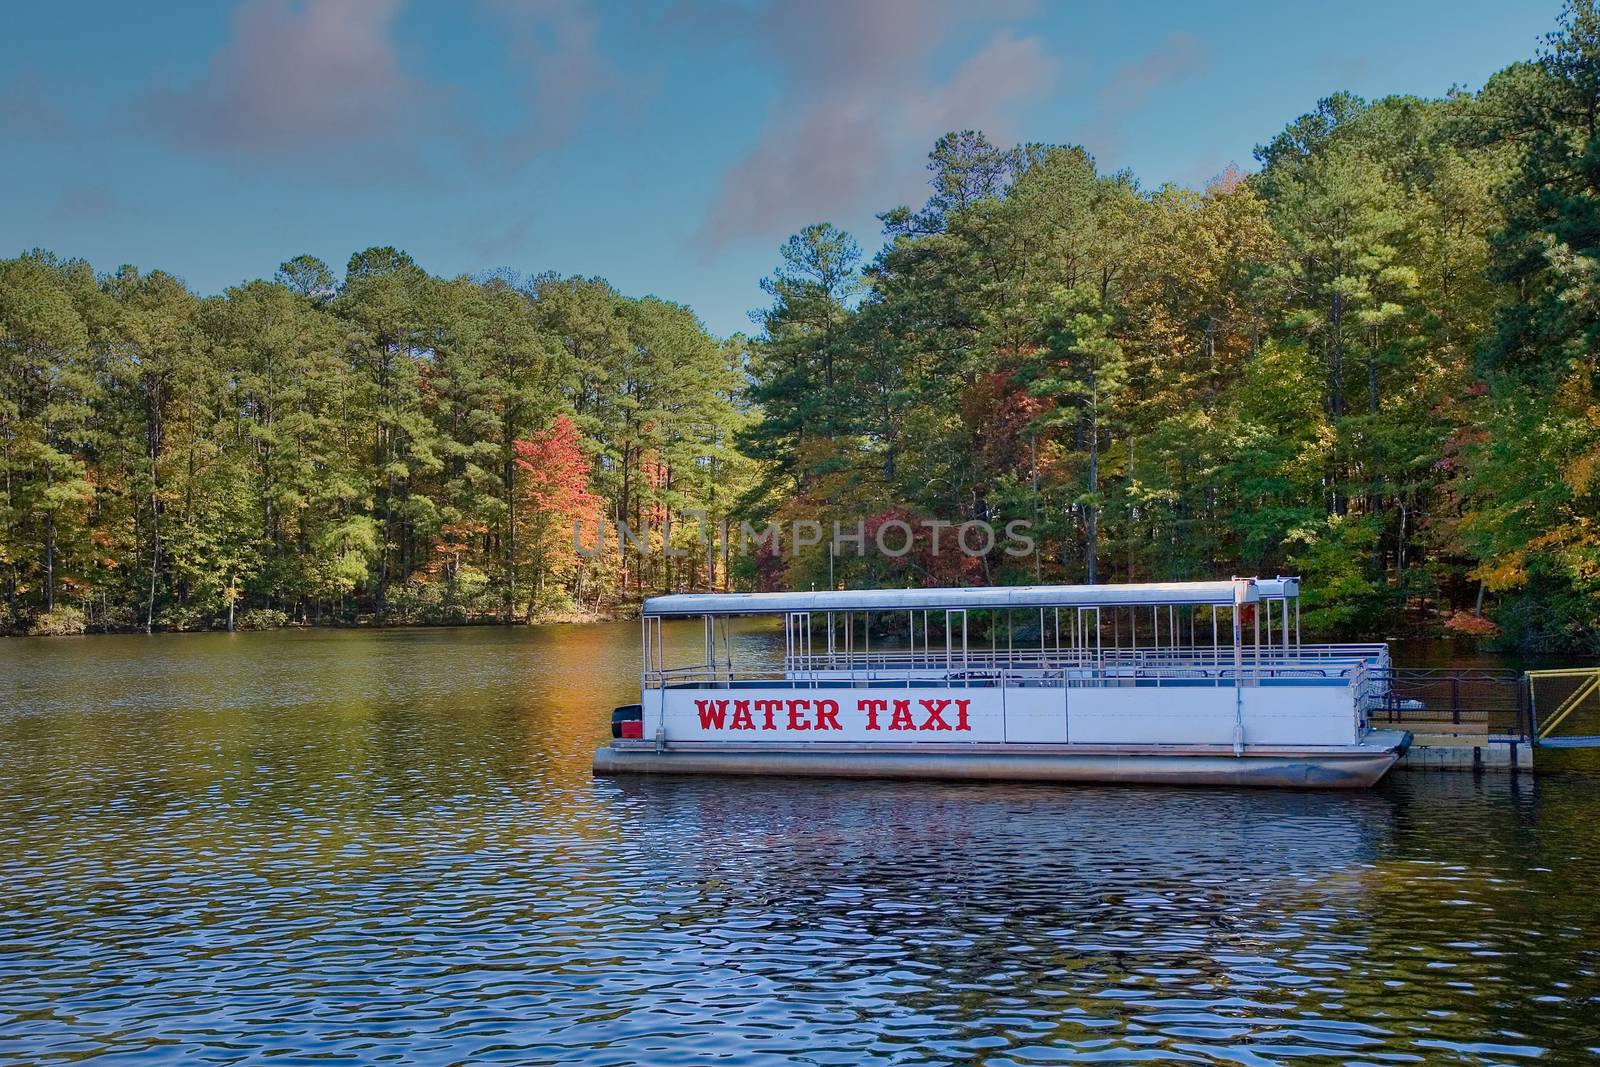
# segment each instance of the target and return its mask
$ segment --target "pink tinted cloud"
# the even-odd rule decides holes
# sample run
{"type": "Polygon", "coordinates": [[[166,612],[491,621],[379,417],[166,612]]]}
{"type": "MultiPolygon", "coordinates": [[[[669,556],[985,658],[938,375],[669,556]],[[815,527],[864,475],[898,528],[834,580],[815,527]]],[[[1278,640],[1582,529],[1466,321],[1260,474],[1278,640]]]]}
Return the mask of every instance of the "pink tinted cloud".
{"type": "Polygon", "coordinates": [[[891,163],[882,116],[849,100],[833,99],[816,103],[794,122],[786,122],[759,142],[723,175],[711,218],[706,220],[700,235],[708,252],[715,252],[727,243],[748,236],[769,235],[777,230],[831,217],[856,205],[880,180],[891,163]]]}
{"type": "Polygon", "coordinates": [[[1012,106],[1039,98],[1053,84],[1059,68],[1055,59],[1047,53],[1039,37],[1019,38],[1004,30],[960,66],[948,82],[929,93],[910,109],[916,127],[937,130],[941,133],[956,129],[982,127],[996,142],[1011,139],[1010,111],[1012,106]]]}
{"type": "Polygon", "coordinates": [[[201,79],[184,88],[158,88],[145,96],[142,111],[150,126],[175,145],[196,151],[267,158],[392,137],[437,115],[441,101],[439,92],[406,72],[391,37],[399,0],[250,0],[235,12],[230,41],[214,55],[201,79]]]}
{"type": "Polygon", "coordinates": [[[854,213],[913,191],[921,179],[921,152],[950,129],[1004,127],[1015,108],[1047,91],[1057,75],[1057,64],[1037,37],[1017,37],[1003,27],[941,79],[930,70],[937,54],[958,31],[1009,20],[1024,8],[996,5],[977,15],[947,1],[881,0],[870,3],[827,0],[809,5],[778,4],[768,8],[754,33],[756,43],[785,70],[785,88],[755,143],[722,175],[718,192],[697,236],[702,249],[712,254],[733,241],[777,235],[810,222],[854,213]]]}
{"type": "MultiPolygon", "coordinates": [[[[417,149],[446,137],[481,162],[515,168],[569,139],[592,99],[616,86],[620,76],[601,48],[599,10],[587,0],[485,0],[461,9],[461,17],[486,17],[503,43],[504,57],[522,115],[510,129],[490,132],[462,107],[454,91],[411,73],[400,53],[393,35],[402,0],[248,0],[234,13],[231,36],[192,85],[153,89],[141,102],[142,119],[169,143],[186,150],[272,163],[295,163],[311,154],[332,164],[340,157],[370,158],[375,149],[406,149],[406,171],[422,171],[417,149]]],[[[385,178],[385,172],[367,170],[366,180],[385,178]]]]}

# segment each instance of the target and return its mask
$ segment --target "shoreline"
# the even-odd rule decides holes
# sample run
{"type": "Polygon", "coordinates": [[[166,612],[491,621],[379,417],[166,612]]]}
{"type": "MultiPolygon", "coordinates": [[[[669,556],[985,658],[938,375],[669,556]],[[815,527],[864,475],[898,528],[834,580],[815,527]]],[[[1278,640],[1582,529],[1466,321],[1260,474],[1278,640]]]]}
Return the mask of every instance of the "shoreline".
{"type": "Polygon", "coordinates": [[[428,628],[526,627],[556,625],[577,625],[626,621],[638,617],[638,603],[628,603],[598,611],[573,611],[542,614],[533,618],[519,617],[509,621],[496,617],[444,620],[411,619],[379,621],[369,615],[353,621],[291,621],[272,626],[237,624],[231,632],[226,625],[202,626],[177,628],[158,625],[148,631],[143,626],[121,627],[90,627],[75,631],[30,632],[16,629],[0,629],[0,638],[59,638],[169,634],[266,633],[290,630],[305,631],[393,630],[428,628]]]}
{"type": "MultiPolygon", "coordinates": [[[[47,632],[33,633],[12,629],[0,629],[0,641],[7,639],[151,635],[190,635],[240,633],[268,633],[284,631],[372,631],[418,629],[524,628],[544,626],[589,625],[637,620],[641,609],[640,601],[632,601],[614,605],[598,611],[551,612],[529,619],[521,616],[508,622],[496,617],[444,620],[407,619],[379,622],[372,616],[363,616],[355,621],[292,621],[273,626],[237,624],[232,632],[224,625],[178,628],[157,626],[148,633],[142,626],[109,628],[93,627],[74,632],[47,632]]],[[[1495,656],[1540,656],[1514,648],[1500,647],[1491,642],[1436,627],[1428,630],[1392,632],[1381,639],[1388,642],[1449,642],[1467,651],[1495,656]]],[[[1364,635],[1334,634],[1322,636],[1323,641],[1368,640],[1364,635]]]]}

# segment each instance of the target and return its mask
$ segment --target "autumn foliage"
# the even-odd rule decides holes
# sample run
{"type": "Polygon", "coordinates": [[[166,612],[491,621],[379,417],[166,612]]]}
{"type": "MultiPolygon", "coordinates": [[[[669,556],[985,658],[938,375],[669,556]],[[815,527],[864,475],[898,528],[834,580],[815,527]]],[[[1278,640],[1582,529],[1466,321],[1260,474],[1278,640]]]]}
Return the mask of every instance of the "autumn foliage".
{"type": "Polygon", "coordinates": [[[532,566],[535,583],[540,586],[553,576],[565,580],[576,568],[580,560],[574,546],[574,526],[585,532],[585,545],[593,538],[601,512],[599,498],[589,489],[589,462],[579,428],[571,417],[561,414],[545,430],[516,441],[514,446],[521,510],[528,516],[524,530],[525,560],[532,566]]]}

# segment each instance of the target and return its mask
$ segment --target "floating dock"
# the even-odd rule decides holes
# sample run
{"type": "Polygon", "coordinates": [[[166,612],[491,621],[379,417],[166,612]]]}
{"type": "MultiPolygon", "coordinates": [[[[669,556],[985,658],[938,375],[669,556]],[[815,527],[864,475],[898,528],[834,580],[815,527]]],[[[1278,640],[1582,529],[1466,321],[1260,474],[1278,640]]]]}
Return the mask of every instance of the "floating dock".
{"type": "Polygon", "coordinates": [[[1394,769],[1403,771],[1532,772],[1538,750],[1600,747],[1600,668],[1522,671],[1474,669],[1425,669],[1389,667],[1385,700],[1370,712],[1374,724],[1411,731],[1413,744],[1394,769]]]}

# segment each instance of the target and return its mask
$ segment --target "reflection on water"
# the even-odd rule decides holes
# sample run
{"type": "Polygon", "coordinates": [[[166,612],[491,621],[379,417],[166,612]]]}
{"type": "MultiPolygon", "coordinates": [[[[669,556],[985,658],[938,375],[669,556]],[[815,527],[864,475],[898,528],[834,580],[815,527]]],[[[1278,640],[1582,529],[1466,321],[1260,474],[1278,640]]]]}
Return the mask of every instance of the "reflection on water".
{"type": "MultiPolygon", "coordinates": [[[[614,705],[634,698],[637,626],[9,641],[0,650],[0,1062],[85,1059],[238,1063],[290,1054],[330,1062],[1005,1064],[1080,1060],[1225,1063],[1570,1061],[1600,1053],[1600,777],[1582,767],[1538,779],[1399,775],[1369,794],[750,780],[592,780],[588,763],[614,705]]],[[[773,635],[745,631],[733,637],[735,657],[762,654],[773,635]]],[[[703,635],[685,626],[671,640],[692,647],[703,635]]]]}

